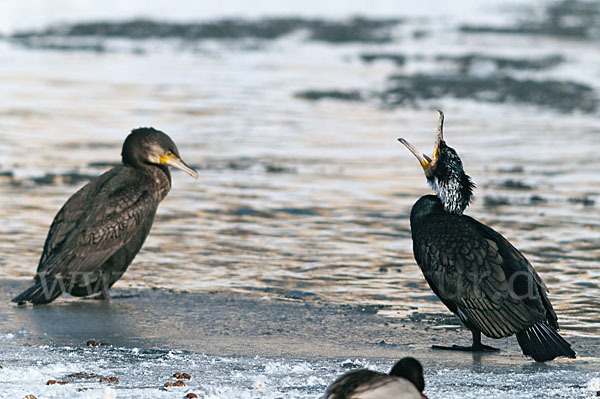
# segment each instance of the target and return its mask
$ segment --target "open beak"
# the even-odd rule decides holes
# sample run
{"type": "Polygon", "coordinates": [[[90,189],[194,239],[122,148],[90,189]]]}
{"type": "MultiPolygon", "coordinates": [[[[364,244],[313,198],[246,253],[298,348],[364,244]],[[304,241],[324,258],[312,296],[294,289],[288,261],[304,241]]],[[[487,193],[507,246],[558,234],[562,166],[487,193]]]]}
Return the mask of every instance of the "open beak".
{"type": "Polygon", "coordinates": [[[399,138],[398,141],[405,145],[410,152],[415,156],[421,165],[424,171],[426,176],[429,177],[432,175],[438,160],[439,154],[439,149],[441,141],[443,141],[443,129],[444,115],[442,111],[438,110],[439,116],[436,137],[433,154],[433,159],[424,154],[418,150],[412,145],[403,138],[399,138]]]}
{"type": "Polygon", "coordinates": [[[436,162],[439,156],[439,148],[440,144],[443,140],[443,133],[444,113],[440,110],[438,110],[439,116],[437,129],[436,136],[436,141],[434,147],[433,158],[436,162]]]}
{"type": "Polygon", "coordinates": [[[403,138],[398,138],[398,141],[405,145],[410,152],[415,156],[421,165],[427,177],[429,177],[433,174],[432,165],[432,159],[426,155],[421,152],[403,138]]]}
{"type": "Polygon", "coordinates": [[[197,171],[187,165],[183,160],[173,156],[166,158],[166,164],[175,168],[177,168],[187,173],[191,176],[197,179],[199,175],[198,175],[197,171]]]}

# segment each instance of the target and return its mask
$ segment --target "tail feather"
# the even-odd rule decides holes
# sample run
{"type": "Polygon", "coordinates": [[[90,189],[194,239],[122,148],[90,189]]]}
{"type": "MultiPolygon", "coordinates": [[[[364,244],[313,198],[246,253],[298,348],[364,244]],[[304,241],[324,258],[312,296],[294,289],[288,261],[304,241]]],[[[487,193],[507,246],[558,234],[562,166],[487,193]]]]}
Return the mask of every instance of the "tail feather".
{"type": "Polygon", "coordinates": [[[35,305],[49,303],[62,294],[63,288],[61,282],[56,279],[48,277],[42,280],[26,290],[24,292],[12,299],[12,301],[21,305],[27,302],[29,302],[35,305]]]}
{"type": "Polygon", "coordinates": [[[524,354],[533,357],[535,361],[542,362],[552,360],[559,356],[563,356],[571,358],[575,358],[576,354],[571,348],[571,346],[565,339],[560,336],[556,330],[545,322],[539,322],[529,328],[516,334],[518,342],[521,347],[524,354]]]}

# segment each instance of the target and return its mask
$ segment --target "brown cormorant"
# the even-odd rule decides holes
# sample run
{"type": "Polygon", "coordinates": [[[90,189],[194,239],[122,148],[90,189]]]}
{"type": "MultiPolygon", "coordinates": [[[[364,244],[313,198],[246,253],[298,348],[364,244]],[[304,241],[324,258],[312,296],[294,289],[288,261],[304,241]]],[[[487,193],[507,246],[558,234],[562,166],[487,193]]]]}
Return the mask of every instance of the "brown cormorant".
{"type": "Polygon", "coordinates": [[[574,358],[575,354],[569,343],[557,333],[558,325],[557,316],[550,302],[546,285],[525,257],[498,232],[463,213],[470,202],[475,185],[463,169],[462,162],[455,150],[447,145],[443,137],[444,114],[439,110],[438,130],[432,159],[422,153],[403,139],[399,139],[415,156],[421,164],[428,182],[438,196],[425,195],[414,204],[410,217],[414,256],[426,280],[436,295],[472,332],[473,341],[471,347],[433,347],[439,349],[449,349],[471,351],[493,351],[497,349],[481,344],[481,332],[491,338],[502,338],[515,334],[524,354],[531,356],[537,361],[548,361],[560,356],[574,358]]]}
{"type": "Polygon", "coordinates": [[[424,389],[425,385],[422,366],[419,361],[411,357],[405,357],[397,362],[388,374],[365,369],[353,370],[346,373],[336,379],[327,389],[322,399],[373,399],[377,398],[382,399],[417,399],[426,398],[422,393],[424,389]]]}
{"type": "Polygon", "coordinates": [[[54,219],[48,234],[34,280],[34,285],[11,300],[20,304],[27,302],[42,304],[51,302],[64,292],[76,296],[87,296],[102,291],[101,298],[109,299],[108,290],[123,274],[142,246],[151,228],[159,203],[165,198],[171,187],[170,166],[180,169],[197,179],[198,174],[183,161],[174,142],[163,132],[150,128],[139,128],[132,131],[125,140],[122,149],[122,164],[93,179],[68,199],[54,219]]]}

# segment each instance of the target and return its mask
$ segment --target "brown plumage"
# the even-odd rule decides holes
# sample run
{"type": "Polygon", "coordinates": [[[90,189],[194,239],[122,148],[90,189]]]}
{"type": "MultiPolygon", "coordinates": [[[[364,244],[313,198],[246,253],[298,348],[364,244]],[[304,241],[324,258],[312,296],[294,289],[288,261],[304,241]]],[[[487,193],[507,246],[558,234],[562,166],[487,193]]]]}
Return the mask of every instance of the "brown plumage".
{"type": "Polygon", "coordinates": [[[34,280],[34,285],[15,298],[12,302],[40,304],[51,302],[62,293],[69,293],[75,296],[87,296],[101,291],[108,300],[108,290],[123,274],[143,244],[151,228],[159,203],[165,198],[171,187],[171,178],[168,166],[177,167],[197,178],[197,173],[181,160],[175,143],[164,133],[151,128],[141,128],[133,131],[124,142],[122,153],[123,163],[89,182],[72,196],[55,216],[47,237],[34,280]]]}

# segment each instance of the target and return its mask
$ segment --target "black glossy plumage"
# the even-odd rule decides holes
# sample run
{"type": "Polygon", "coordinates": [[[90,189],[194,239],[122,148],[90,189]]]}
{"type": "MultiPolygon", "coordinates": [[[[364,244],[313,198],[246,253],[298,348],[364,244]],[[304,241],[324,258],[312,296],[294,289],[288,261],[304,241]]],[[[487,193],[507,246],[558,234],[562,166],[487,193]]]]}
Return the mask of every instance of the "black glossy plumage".
{"type": "Polygon", "coordinates": [[[372,397],[383,398],[397,399],[406,398],[423,398],[422,392],[425,385],[422,365],[415,359],[411,357],[406,357],[396,362],[388,374],[365,369],[352,370],[337,378],[327,389],[322,399],[329,399],[374,398],[372,397]]]}
{"type": "Polygon", "coordinates": [[[425,171],[427,179],[437,196],[427,195],[420,198],[413,206],[410,218],[414,256],[430,287],[441,300],[473,332],[473,345],[468,348],[455,347],[455,349],[480,351],[494,349],[481,344],[481,333],[492,338],[508,337],[515,334],[524,354],[531,356],[537,361],[547,361],[559,356],[575,357],[575,353],[567,342],[556,332],[558,328],[557,317],[548,297],[548,290],[541,278],[523,255],[498,232],[462,213],[470,202],[474,185],[464,172],[461,160],[453,149],[447,146],[442,135],[443,114],[441,114],[433,160],[429,159],[411,146],[406,145],[420,161],[425,171]]]}
{"type": "Polygon", "coordinates": [[[197,178],[196,173],[181,160],[176,145],[166,134],[152,128],[140,128],[132,131],[123,144],[122,155],[123,164],[108,171],[89,182],[72,196],[55,216],[47,237],[34,280],[34,285],[13,299],[13,302],[40,304],[51,302],[62,293],[69,293],[75,296],[87,296],[101,291],[108,300],[108,289],[120,278],[142,246],[151,228],[159,203],[165,198],[171,187],[171,178],[168,166],[176,166],[197,178]]]}
{"type": "Polygon", "coordinates": [[[425,387],[424,372],[423,368],[420,362],[416,359],[412,357],[405,357],[396,362],[390,371],[389,374],[393,376],[402,377],[408,380],[415,385],[415,386],[422,393],[425,387]]]}

